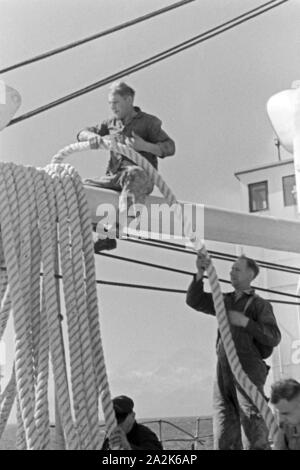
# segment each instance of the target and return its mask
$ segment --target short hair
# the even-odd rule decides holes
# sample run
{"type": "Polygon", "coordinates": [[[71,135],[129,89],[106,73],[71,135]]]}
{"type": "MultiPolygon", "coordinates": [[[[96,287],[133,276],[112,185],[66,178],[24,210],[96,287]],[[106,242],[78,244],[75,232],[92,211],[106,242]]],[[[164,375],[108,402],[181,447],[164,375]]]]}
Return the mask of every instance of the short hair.
{"type": "Polygon", "coordinates": [[[300,396],[300,383],[293,379],[286,379],[282,380],[277,380],[271,387],[271,393],[270,400],[272,404],[277,404],[281,399],[285,399],[288,401],[290,401],[299,396],[300,396]]]}
{"type": "Polygon", "coordinates": [[[135,90],[129,86],[124,82],[120,81],[122,82],[114,82],[110,87],[110,93],[116,93],[123,97],[127,96],[131,96],[133,99],[135,95],[135,90]]]}
{"type": "Polygon", "coordinates": [[[254,279],[255,278],[258,276],[259,272],[259,267],[254,259],[248,257],[244,255],[240,255],[238,259],[244,259],[246,262],[247,268],[253,271],[254,275],[254,279]]]}

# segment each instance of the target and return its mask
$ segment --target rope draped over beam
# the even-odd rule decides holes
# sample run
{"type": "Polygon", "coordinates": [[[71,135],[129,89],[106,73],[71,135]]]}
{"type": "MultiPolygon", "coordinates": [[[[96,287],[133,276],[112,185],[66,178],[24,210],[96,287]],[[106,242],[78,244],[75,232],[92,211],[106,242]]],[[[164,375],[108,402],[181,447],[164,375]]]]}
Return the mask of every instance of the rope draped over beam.
{"type": "Polygon", "coordinates": [[[18,422],[17,449],[48,449],[50,444],[49,407],[48,398],[49,354],[51,358],[58,407],[67,449],[99,449],[101,441],[98,414],[98,398],[100,393],[107,430],[109,435],[117,424],[111,400],[104,359],[99,322],[91,219],[81,179],[74,168],[69,165],[49,165],[44,170],[7,163],[0,163],[0,264],[6,266],[6,271],[1,271],[0,306],[0,340],[4,333],[11,310],[13,318],[15,337],[15,360],[10,379],[0,398],[0,438],[3,432],[16,396],[18,422]],[[61,260],[67,327],[66,337],[69,348],[70,372],[67,367],[60,320],[59,287],[55,278],[58,256],[61,260]],[[44,277],[39,280],[41,269],[44,277]]]}
{"type": "MultiPolygon", "coordinates": [[[[227,316],[222,293],[215,268],[203,242],[196,237],[192,230],[191,221],[184,218],[184,230],[186,237],[192,241],[195,251],[200,250],[205,256],[209,263],[207,270],[208,279],[210,284],[220,333],[226,354],[233,374],[237,382],[247,394],[255,405],[264,419],[272,439],[276,439],[278,428],[271,409],[268,405],[263,395],[251,381],[242,368],[236,350],[227,316]]],[[[163,179],[151,164],[138,153],[131,148],[124,145],[118,142],[115,139],[103,138],[96,136],[88,141],[72,144],[61,150],[58,154],[53,157],[52,163],[61,163],[66,157],[74,152],[90,149],[100,149],[113,150],[125,156],[136,164],[144,169],[170,205],[175,207],[175,215],[182,218],[182,209],[175,196],[163,179]]]]}

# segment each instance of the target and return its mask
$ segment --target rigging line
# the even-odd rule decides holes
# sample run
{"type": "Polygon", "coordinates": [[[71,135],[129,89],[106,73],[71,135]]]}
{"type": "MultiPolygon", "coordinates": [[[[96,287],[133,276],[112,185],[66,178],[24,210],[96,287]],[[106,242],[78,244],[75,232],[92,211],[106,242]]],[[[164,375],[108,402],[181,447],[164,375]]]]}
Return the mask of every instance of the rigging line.
{"type": "Polygon", "coordinates": [[[194,273],[187,271],[156,264],[144,261],[138,260],[132,258],[124,257],[117,255],[108,254],[104,253],[100,252],[102,253],[97,253],[101,256],[116,259],[120,261],[124,261],[145,266],[154,268],[168,271],[180,274],[189,275],[193,275],[194,273]]]}
{"type": "MultiPolygon", "coordinates": [[[[117,282],[107,281],[97,280],[96,283],[100,285],[106,285],[120,287],[134,288],[146,290],[152,290],[166,292],[175,293],[186,294],[186,290],[184,290],[168,288],[153,286],[148,285],[136,284],[117,282]]],[[[300,305],[300,303],[294,302],[284,301],[271,299],[267,299],[269,302],[290,305],[296,305],[294,306],[300,305]]]]}
{"type": "Polygon", "coordinates": [[[300,305],[300,303],[294,302],[286,301],[271,299],[265,299],[267,300],[271,303],[275,303],[287,305],[296,306],[300,305]]]}
{"type": "MultiPolygon", "coordinates": [[[[97,285],[98,284],[135,288],[155,290],[166,292],[181,293],[186,294],[186,290],[181,290],[169,288],[165,288],[153,286],[148,286],[136,284],[132,284],[116,282],[108,281],[96,280],[97,285]]],[[[255,287],[255,290],[259,290],[264,291],[268,293],[273,293],[277,295],[294,297],[295,298],[300,298],[299,296],[295,295],[272,290],[255,287]]],[[[282,300],[267,299],[269,302],[286,304],[287,305],[300,305],[300,303],[291,302],[282,300]]],[[[231,284],[231,282],[227,280],[221,278],[218,280],[222,283],[231,284]]],[[[58,274],[54,274],[56,279],[62,279],[62,275],[58,274]]],[[[167,267],[162,267],[158,265],[152,265],[152,267],[156,267],[162,269],[167,269],[167,267]]],[[[189,274],[193,275],[195,273],[184,271],[180,271],[184,274],[189,274]]],[[[101,254],[101,256],[116,257],[115,255],[101,254]]],[[[2,271],[6,268],[1,267],[2,271]]],[[[202,278],[207,279],[206,275],[202,278]]],[[[173,270],[172,268],[168,268],[168,270],[173,270]]],[[[43,272],[39,275],[43,276],[43,272]]],[[[179,270],[174,271],[179,273],[179,270]]],[[[145,264],[140,262],[139,262],[139,264],[145,264]]],[[[127,258],[126,261],[130,261],[127,258]]]]}
{"type": "MultiPolygon", "coordinates": [[[[265,262],[258,260],[254,259],[259,266],[260,267],[264,269],[268,269],[277,271],[282,272],[298,275],[300,274],[300,269],[291,267],[278,265],[271,263],[265,262]]],[[[231,261],[229,262],[235,261],[238,257],[239,256],[234,256],[232,257],[215,254],[210,255],[215,259],[226,261],[231,261]]]]}
{"type": "MultiPolygon", "coordinates": [[[[196,252],[182,248],[181,249],[182,245],[174,243],[164,241],[160,241],[152,238],[136,238],[132,236],[127,236],[121,239],[133,243],[135,243],[152,247],[165,249],[182,253],[195,255],[196,252]]],[[[269,263],[256,260],[260,266],[270,269],[275,270],[286,272],[293,274],[298,274],[297,267],[294,272],[288,266],[284,265],[278,265],[274,263],[274,266],[269,264],[269,263]]],[[[221,252],[212,251],[208,250],[212,258],[225,261],[232,261],[236,260],[237,256],[233,255],[227,255],[225,252],[225,257],[222,257],[223,253],[221,252]]],[[[101,256],[114,257],[124,261],[129,259],[112,255],[101,253],[101,256]]],[[[134,262],[138,264],[143,264],[154,267],[158,267],[159,266],[152,263],[145,264],[144,262],[135,260],[134,262]]],[[[185,271],[177,269],[175,272],[183,274],[194,274],[191,272],[185,271]]],[[[163,267],[161,269],[173,271],[173,268],[163,267]]],[[[4,270],[7,268],[1,267],[0,270],[4,270]]]]}
{"type": "Polygon", "coordinates": [[[263,10],[262,8],[265,4],[258,7],[262,10],[251,15],[248,15],[249,12],[239,16],[245,16],[245,18],[235,23],[234,24],[235,18],[212,29],[214,30],[219,30],[212,34],[208,34],[210,30],[199,35],[196,38],[201,38],[196,41],[194,37],[184,42],[142,61],[119,72],[118,72],[90,85],[51,102],[17,117],[10,121],[7,127],[13,125],[30,118],[36,115],[53,108],[78,97],[95,90],[125,76],[136,72],[163,60],[196,45],[220,34],[232,28],[266,12],[290,0],[282,0],[276,4],[274,1],[268,2],[273,4],[263,10]],[[229,23],[233,23],[228,27],[221,29],[222,27],[229,23]]]}
{"type": "MultiPolygon", "coordinates": [[[[182,253],[195,255],[195,251],[188,249],[184,248],[182,244],[175,243],[159,240],[149,237],[135,237],[131,235],[129,236],[127,235],[123,240],[132,242],[133,243],[137,243],[144,244],[150,246],[155,246],[158,248],[163,248],[168,250],[180,252],[182,253]]],[[[296,267],[274,263],[264,261],[255,259],[255,260],[261,267],[266,268],[273,270],[281,271],[293,274],[300,274],[300,269],[296,267]]],[[[222,260],[227,261],[235,261],[238,256],[212,250],[208,250],[210,254],[213,258],[222,260]]]]}
{"type": "MultiPolygon", "coordinates": [[[[262,267],[268,267],[271,269],[280,268],[283,270],[291,273],[300,274],[300,268],[276,263],[255,259],[256,262],[262,267]]],[[[181,249],[185,252],[187,251],[182,244],[170,242],[149,237],[137,237],[130,235],[131,238],[144,239],[142,240],[151,241],[155,244],[167,245],[177,247],[181,249]]],[[[208,250],[210,254],[221,259],[224,257],[224,260],[232,261],[237,260],[235,259],[239,256],[229,253],[212,250],[208,250]]],[[[195,253],[194,251],[188,250],[189,253],[195,253]]]]}
{"type": "Polygon", "coordinates": [[[172,4],[166,7],[156,10],[144,15],[110,28],[77,41],[75,41],[64,46],[59,47],[33,57],[2,69],[0,70],[0,74],[3,73],[8,72],[13,70],[47,58],[66,51],[92,41],[116,32],[147,20],[185,5],[189,3],[196,1],[194,0],[183,0],[172,4]]]}
{"type": "MultiPolygon", "coordinates": [[[[276,269],[292,273],[293,274],[300,274],[300,268],[299,268],[292,266],[284,265],[276,263],[266,261],[258,260],[260,259],[255,259],[255,260],[260,266],[264,268],[266,267],[272,269],[276,269]]],[[[228,257],[228,260],[234,260],[238,257],[237,256],[215,251],[211,251],[212,254],[216,256],[223,256],[228,257]]]]}
{"type": "MultiPolygon", "coordinates": [[[[100,256],[102,256],[118,260],[146,266],[154,268],[168,271],[181,274],[188,275],[192,276],[195,273],[188,271],[182,270],[152,263],[121,256],[103,253],[99,253],[100,256]]],[[[287,293],[271,289],[254,286],[253,287],[255,290],[282,296],[290,297],[300,299],[300,296],[296,294],[287,293]]],[[[219,278],[220,282],[228,284],[231,284],[231,281],[225,279],[219,278]]],[[[207,278],[207,275],[202,277],[207,278]]]]}

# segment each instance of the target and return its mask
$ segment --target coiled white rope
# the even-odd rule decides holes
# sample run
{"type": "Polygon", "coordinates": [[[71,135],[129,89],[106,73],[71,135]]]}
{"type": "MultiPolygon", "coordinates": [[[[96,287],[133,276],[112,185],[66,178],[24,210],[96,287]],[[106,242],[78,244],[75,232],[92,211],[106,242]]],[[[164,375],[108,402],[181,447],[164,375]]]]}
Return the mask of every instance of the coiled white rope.
{"type": "Polygon", "coordinates": [[[85,194],[80,178],[73,167],[68,167],[69,171],[73,178],[77,191],[77,196],[81,225],[81,230],[83,235],[86,281],[86,287],[88,303],[88,310],[89,328],[94,354],[94,366],[96,373],[97,388],[100,393],[103,411],[108,434],[109,436],[117,424],[113,407],[108,383],[104,357],[97,304],[97,292],[96,287],[95,268],[91,269],[94,264],[93,241],[91,227],[90,213],[85,194]]]}
{"type": "Polygon", "coordinates": [[[0,437],[4,430],[14,402],[16,394],[16,390],[15,371],[13,366],[12,374],[9,381],[5,389],[1,395],[0,400],[0,437]]]}
{"type": "Polygon", "coordinates": [[[0,191],[1,197],[0,202],[2,241],[3,239],[3,248],[11,292],[15,333],[16,352],[15,353],[15,364],[17,383],[18,396],[20,401],[21,414],[25,429],[27,445],[29,449],[39,449],[39,436],[35,425],[33,405],[34,401],[32,367],[30,367],[30,345],[28,341],[26,317],[25,306],[19,262],[20,244],[16,244],[19,232],[14,227],[19,221],[15,214],[19,214],[17,200],[15,196],[17,194],[14,177],[13,166],[1,164],[0,181],[0,191]],[[15,247],[19,246],[19,250],[15,247]]]}
{"type": "MultiPolygon", "coordinates": [[[[248,395],[264,419],[270,434],[271,439],[275,440],[278,429],[274,416],[263,395],[251,381],[247,375],[243,370],[238,357],[232,336],[226,312],[222,293],[215,268],[203,242],[196,237],[192,230],[191,221],[184,218],[185,235],[191,240],[196,251],[200,250],[208,261],[207,273],[212,293],[215,310],[221,337],[228,360],[233,374],[237,382],[248,395]]],[[[152,165],[138,153],[131,148],[110,139],[100,137],[96,136],[88,141],[72,144],[63,149],[53,157],[52,162],[60,163],[69,155],[77,151],[81,151],[89,149],[112,149],[124,155],[146,171],[151,180],[158,188],[167,201],[169,205],[175,205],[175,212],[178,217],[182,217],[182,209],[175,196],[165,182],[152,165]]]]}
{"type": "Polygon", "coordinates": [[[1,271],[0,304],[0,340],[4,333],[11,308],[13,316],[15,333],[15,363],[10,380],[0,398],[0,438],[7,421],[17,392],[17,416],[18,422],[17,449],[47,449],[50,445],[48,389],[50,352],[59,412],[68,449],[99,449],[101,443],[98,413],[98,396],[101,391],[107,425],[111,432],[116,425],[108,384],[101,340],[96,286],[93,242],[91,229],[92,223],[81,180],[75,170],[68,165],[50,165],[46,170],[20,166],[9,163],[0,163],[0,263],[6,267],[6,272],[1,271]],[[59,252],[62,268],[68,335],[67,342],[70,346],[71,380],[70,386],[64,348],[61,338],[58,297],[55,275],[55,265],[57,258],[57,224],[59,235],[59,252]],[[43,272],[42,282],[40,276],[41,267],[43,272]]]}

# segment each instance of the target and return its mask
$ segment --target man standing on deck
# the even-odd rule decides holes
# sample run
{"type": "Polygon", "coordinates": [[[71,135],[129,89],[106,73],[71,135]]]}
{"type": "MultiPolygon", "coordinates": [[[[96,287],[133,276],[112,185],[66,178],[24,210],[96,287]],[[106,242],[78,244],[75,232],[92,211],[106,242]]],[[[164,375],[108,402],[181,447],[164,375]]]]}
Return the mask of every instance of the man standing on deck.
{"type": "MultiPolygon", "coordinates": [[[[80,131],[77,137],[79,141],[89,140],[97,136],[109,136],[117,142],[128,145],[143,156],[157,169],[157,157],[162,158],[174,155],[175,151],[175,143],[161,127],[161,122],[157,117],[147,114],[133,104],[135,91],[123,81],[111,85],[109,96],[109,103],[113,113],[112,117],[93,127],[89,127],[80,131]]],[[[124,156],[113,150],[110,153],[110,158],[105,176],[95,180],[86,180],[87,183],[103,188],[112,189],[121,192],[119,200],[119,222],[115,228],[117,238],[122,229],[123,221],[127,221],[127,208],[145,203],[145,199],[153,190],[153,185],[146,172],[124,156]]],[[[114,249],[116,245],[116,239],[107,237],[97,240],[95,244],[95,252],[114,249]]]]}
{"type": "MultiPolygon", "coordinates": [[[[258,274],[259,269],[255,261],[242,255],[233,264],[230,275],[234,292],[224,294],[224,300],[233,339],[242,368],[262,394],[268,371],[268,367],[263,359],[270,356],[273,348],[279,344],[281,337],[273,312],[271,304],[254,293],[251,283],[258,274]]],[[[214,412],[214,449],[219,450],[239,450],[244,448],[251,450],[269,450],[268,433],[265,423],[256,408],[240,386],[236,382],[231,371],[220,335],[218,333],[217,346],[217,374],[214,386],[213,398],[214,412]],[[241,425],[243,430],[243,445],[242,440],[241,425]]],[[[188,289],[186,301],[188,305],[198,311],[208,314],[215,315],[215,309],[211,293],[205,293],[203,286],[203,276],[208,263],[204,255],[199,254],[196,261],[197,271],[188,289]]]]}

